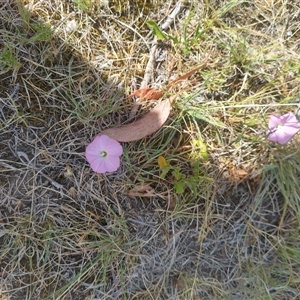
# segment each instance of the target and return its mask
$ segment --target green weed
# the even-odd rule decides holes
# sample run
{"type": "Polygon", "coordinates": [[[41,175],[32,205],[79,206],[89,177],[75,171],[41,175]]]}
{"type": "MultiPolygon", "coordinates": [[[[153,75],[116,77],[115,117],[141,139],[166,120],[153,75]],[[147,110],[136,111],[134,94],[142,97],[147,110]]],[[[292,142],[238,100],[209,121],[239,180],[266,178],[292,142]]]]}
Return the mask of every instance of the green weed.
{"type": "Polygon", "coordinates": [[[39,22],[35,24],[31,24],[31,26],[33,29],[35,33],[34,34],[28,41],[29,42],[48,42],[52,39],[53,35],[53,31],[50,27],[50,26],[43,23],[43,22],[39,22]]]}
{"type": "Polygon", "coordinates": [[[92,8],[94,5],[92,1],[93,0],[73,0],[73,4],[74,2],[78,7],[80,9],[84,11],[85,12],[89,12],[92,8]]]}
{"type": "Polygon", "coordinates": [[[7,48],[2,49],[0,53],[0,64],[2,69],[6,72],[12,70],[14,70],[20,67],[20,63],[15,55],[13,51],[10,47],[5,47],[7,48]]]}

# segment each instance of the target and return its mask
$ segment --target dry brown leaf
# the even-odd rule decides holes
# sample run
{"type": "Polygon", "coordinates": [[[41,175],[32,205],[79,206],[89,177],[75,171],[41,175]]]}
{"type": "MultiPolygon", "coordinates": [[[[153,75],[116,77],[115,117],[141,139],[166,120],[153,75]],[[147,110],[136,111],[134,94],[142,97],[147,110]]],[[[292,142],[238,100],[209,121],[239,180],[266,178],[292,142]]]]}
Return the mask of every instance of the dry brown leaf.
{"type": "Polygon", "coordinates": [[[136,96],[141,98],[142,99],[152,100],[156,100],[160,99],[163,95],[163,93],[162,91],[151,88],[141,88],[135,91],[130,95],[128,96],[131,97],[136,96]]]}
{"type": "Polygon", "coordinates": [[[149,185],[151,184],[145,184],[141,185],[137,185],[132,189],[128,191],[128,195],[130,196],[149,197],[155,196],[155,192],[153,188],[149,185]]]}
{"type": "Polygon", "coordinates": [[[170,113],[171,109],[171,99],[166,99],[154,108],[147,113],[141,118],[135,122],[118,127],[114,128],[110,128],[100,133],[104,134],[120,142],[126,142],[135,141],[143,138],[155,132],[160,129],[167,119],[170,113]]]}

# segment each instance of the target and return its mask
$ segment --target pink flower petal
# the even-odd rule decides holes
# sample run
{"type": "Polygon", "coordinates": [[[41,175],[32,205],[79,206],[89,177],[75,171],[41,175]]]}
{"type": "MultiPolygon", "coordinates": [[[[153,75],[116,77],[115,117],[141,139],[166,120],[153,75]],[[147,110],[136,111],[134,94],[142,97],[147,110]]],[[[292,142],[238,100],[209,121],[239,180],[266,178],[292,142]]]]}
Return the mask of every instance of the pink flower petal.
{"type": "Polygon", "coordinates": [[[123,149],[121,145],[119,144],[120,143],[114,140],[111,140],[106,146],[105,151],[110,154],[108,155],[121,156],[123,153],[123,149]]]}
{"type": "Polygon", "coordinates": [[[300,127],[295,127],[284,125],[286,126],[281,126],[283,127],[278,130],[280,133],[281,131],[288,135],[292,136],[291,137],[293,136],[299,131],[300,127]]]}
{"type": "Polygon", "coordinates": [[[99,156],[101,151],[92,144],[89,144],[86,149],[85,156],[86,154],[87,160],[88,158],[87,156],[91,156],[90,157],[94,156],[98,157],[99,156]]]}
{"type": "Polygon", "coordinates": [[[105,160],[98,160],[100,159],[96,160],[92,162],[90,162],[91,168],[92,168],[94,172],[100,173],[104,173],[107,172],[106,164],[105,160]]]}
{"type": "Polygon", "coordinates": [[[278,142],[280,144],[284,144],[288,142],[300,129],[300,124],[297,118],[294,114],[290,112],[282,116],[274,115],[270,117],[269,126],[269,128],[266,133],[268,134],[268,135],[267,139],[274,142],[278,142]]]}
{"type": "Polygon", "coordinates": [[[109,144],[109,137],[105,135],[101,135],[103,136],[96,136],[93,141],[92,143],[94,143],[95,147],[101,151],[105,151],[105,149],[108,142],[109,144]]]}
{"type": "Polygon", "coordinates": [[[283,131],[278,130],[276,133],[276,138],[278,139],[275,141],[282,145],[287,143],[293,136],[294,135],[291,135],[283,131]]]}
{"type": "Polygon", "coordinates": [[[287,116],[286,117],[284,124],[284,125],[289,127],[300,128],[300,124],[296,117],[293,113],[290,113],[283,116],[287,116]]]}
{"type": "Polygon", "coordinates": [[[280,116],[278,115],[272,115],[270,118],[268,128],[269,126],[270,131],[271,130],[275,128],[279,125],[281,125],[281,123],[280,116]]]}
{"type": "Polygon", "coordinates": [[[272,132],[274,133],[266,133],[268,134],[267,139],[270,141],[274,142],[278,142],[277,132],[272,132]]]}
{"type": "Polygon", "coordinates": [[[297,121],[296,117],[295,116],[292,112],[288,112],[290,113],[285,114],[280,117],[283,123],[285,123],[289,121],[290,120],[292,121],[293,119],[297,121]]]}
{"type": "Polygon", "coordinates": [[[105,165],[107,173],[108,172],[113,172],[117,170],[119,168],[120,164],[120,158],[117,156],[112,156],[108,157],[105,161],[105,165]]]}

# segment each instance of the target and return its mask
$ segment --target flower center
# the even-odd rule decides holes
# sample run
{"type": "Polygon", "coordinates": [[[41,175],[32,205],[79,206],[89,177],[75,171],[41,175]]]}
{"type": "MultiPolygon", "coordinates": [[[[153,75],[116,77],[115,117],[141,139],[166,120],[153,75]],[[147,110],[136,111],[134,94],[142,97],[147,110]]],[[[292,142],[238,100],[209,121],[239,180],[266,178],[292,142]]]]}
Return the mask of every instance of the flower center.
{"type": "Polygon", "coordinates": [[[107,156],[107,152],[103,151],[101,151],[100,154],[101,157],[106,157],[107,156]]]}

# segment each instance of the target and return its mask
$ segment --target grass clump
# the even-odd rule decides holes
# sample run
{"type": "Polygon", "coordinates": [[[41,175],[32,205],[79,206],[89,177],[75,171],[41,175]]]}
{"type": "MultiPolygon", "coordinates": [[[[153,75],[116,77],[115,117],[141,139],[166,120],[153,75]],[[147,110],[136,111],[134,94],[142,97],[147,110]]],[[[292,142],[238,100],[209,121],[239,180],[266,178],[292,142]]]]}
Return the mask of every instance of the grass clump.
{"type": "Polygon", "coordinates": [[[1,67],[4,71],[7,71],[15,69],[19,66],[19,63],[12,50],[13,49],[8,48],[4,48],[1,53],[0,59],[1,67]]]}
{"type": "MultiPolygon", "coordinates": [[[[0,174],[1,272],[0,295],[9,299],[255,299],[297,299],[300,295],[298,275],[300,266],[299,249],[299,133],[287,145],[278,145],[267,141],[265,133],[270,115],[292,111],[299,117],[299,71],[298,6],[284,1],[185,1],[168,29],[160,28],[176,6],[172,1],[136,1],[103,1],[100,5],[94,1],[67,1],[59,5],[54,1],[3,1],[4,8],[0,12],[0,31],[3,38],[0,44],[0,174]],[[113,174],[94,174],[84,158],[85,146],[102,130],[130,122],[133,103],[128,97],[143,81],[154,37],[147,24],[150,19],[167,38],[158,42],[155,59],[148,82],[149,87],[164,89],[171,81],[203,64],[195,73],[170,88],[165,97],[174,96],[173,109],[167,123],[153,135],[136,142],[124,143],[121,167],[113,174]],[[146,192],[138,194],[136,189],[146,186],[146,192]]],[[[153,106],[153,100],[141,105],[140,115],[153,106]]]]}

